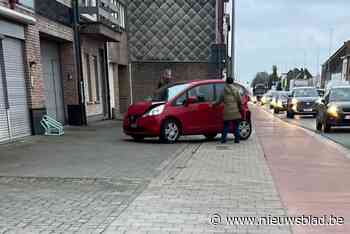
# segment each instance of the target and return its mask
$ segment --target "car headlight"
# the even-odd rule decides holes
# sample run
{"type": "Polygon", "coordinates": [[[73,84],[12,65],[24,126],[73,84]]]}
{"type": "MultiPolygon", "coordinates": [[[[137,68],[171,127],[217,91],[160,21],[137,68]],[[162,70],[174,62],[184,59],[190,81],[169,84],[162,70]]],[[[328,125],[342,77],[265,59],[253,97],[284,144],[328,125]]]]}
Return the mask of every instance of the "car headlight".
{"type": "Polygon", "coordinates": [[[279,107],[282,107],[283,105],[282,101],[280,99],[277,104],[279,107]]]}
{"type": "Polygon", "coordinates": [[[164,105],[160,105],[146,112],[143,116],[144,117],[149,116],[153,116],[160,115],[164,110],[165,105],[163,104],[164,105]]]}
{"type": "Polygon", "coordinates": [[[328,114],[333,115],[331,116],[337,117],[338,115],[338,110],[339,110],[337,106],[334,105],[330,106],[327,110],[328,114]]]}
{"type": "Polygon", "coordinates": [[[294,98],[292,100],[292,104],[295,105],[299,104],[298,103],[298,100],[294,98]]]}

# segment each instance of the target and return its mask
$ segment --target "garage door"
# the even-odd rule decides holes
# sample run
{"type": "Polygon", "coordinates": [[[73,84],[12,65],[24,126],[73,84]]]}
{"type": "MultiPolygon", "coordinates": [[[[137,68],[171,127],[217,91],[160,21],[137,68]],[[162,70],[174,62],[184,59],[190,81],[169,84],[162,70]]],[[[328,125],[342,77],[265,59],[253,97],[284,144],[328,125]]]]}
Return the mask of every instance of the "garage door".
{"type": "Polygon", "coordinates": [[[7,37],[2,40],[2,44],[0,53],[2,54],[2,63],[1,67],[2,71],[2,80],[0,88],[1,92],[0,97],[0,107],[1,111],[0,118],[0,141],[26,136],[30,134],[30,128],[29,115],[27,101],[26,86],[24,76],[23,46],[22,41],[17,39],[7,37]],[[8,100],[8,106],[5,105],[8,100]]]}
{"type": "Polygon", "coordinates": [[[61,74],[61,69],[59,51],[59,47],[57,43],[45,40],[41,40],[41,58],[44,82],[45,92],[45,102],[48,115],[55,119],[63,124],[65,119],[63,99],[62,83],[61,74]]]}

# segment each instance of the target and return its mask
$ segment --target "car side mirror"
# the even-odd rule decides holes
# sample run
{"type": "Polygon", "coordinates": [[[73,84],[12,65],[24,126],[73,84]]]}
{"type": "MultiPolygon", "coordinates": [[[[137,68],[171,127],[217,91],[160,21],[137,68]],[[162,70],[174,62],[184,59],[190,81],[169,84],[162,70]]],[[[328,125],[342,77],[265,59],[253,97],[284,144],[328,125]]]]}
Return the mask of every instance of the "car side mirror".
{"type": "Polygon", "coordinates": [[[186,105],[192,104],[197,102],[198,98],[197,100],[197,97],[193,96],[191,96],[187,98],[186,105]]]}

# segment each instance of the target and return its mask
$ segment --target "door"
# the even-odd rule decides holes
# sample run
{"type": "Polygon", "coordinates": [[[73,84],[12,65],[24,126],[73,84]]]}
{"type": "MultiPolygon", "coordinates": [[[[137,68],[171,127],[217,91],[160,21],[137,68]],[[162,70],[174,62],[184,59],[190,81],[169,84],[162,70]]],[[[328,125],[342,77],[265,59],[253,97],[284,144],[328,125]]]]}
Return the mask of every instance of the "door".
{"type": "MultiPolygon", "coordinates": [[[[214,125],[217,132],[222,132],[223,128],[223,117],[224,105],[225,104],[221,103],[220,104],[213,107],[214,115],[215,117],[213,121],[214,121],[214,125]]],[[[224,92],[225,84],[226,83],[218,83],[216,84],[215,85],[215,101],[219,101],[224,92]]]]}
{"type": "Polygon", "coordinates": [[[0,93],[0,141],[8,140],[12,138],[16,138],[30,135],[30,127],[26,88],[23,56],[23,46],[22,41],[17,39],[7,37],[1,41],[2,45],[0,48],[0,72],[1,76],[0,93]]]}
{"type": "Polygon", "coordinates": [[[57,43],[45,40],[41,40],[41,57],[43,77],[44,81],[45,103],[48,115],[60,122],[64,124],[65,120],[65,116],[63,98],[62,81],[61,72],[61,68],[59,52],[59,46],[57,43]]]}
{"type": "Polygon", "coordinates": [[[185,124],[190,134],[201,134],[211,132],[213,129],[213,121],[214,109],[210,106],[214,100],[214,91],[213,84],[205,84],[201,85],[191,88],[188,92],[188,98],[195,98],[196,102],[184,106],[185,110],[183,120],[184,118],[185,124]]]}

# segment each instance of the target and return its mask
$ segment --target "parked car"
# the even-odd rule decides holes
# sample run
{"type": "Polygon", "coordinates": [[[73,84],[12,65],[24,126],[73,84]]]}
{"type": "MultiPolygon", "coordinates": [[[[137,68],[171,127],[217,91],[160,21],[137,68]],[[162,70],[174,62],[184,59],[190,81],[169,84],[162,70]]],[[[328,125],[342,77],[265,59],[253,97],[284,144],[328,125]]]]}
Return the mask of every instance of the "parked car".
{"type": "Polygon", "coordinates": [[[319,98],[318,92],[317,92],[316,88],[312,87],[297,87],[299,88],[294,88],[291,93],[289,100],[288,98],[287,111],[287,118],[294,118],[294,115],[311,115],[315,116],[316,114],[316,103],[319,98]]]}
{"type": "Polygon", "coordinates": [[[277,96],[276,99],[274,106],[274,113],[278,114],[278,113],[282,111],[286,111],[287,109],[288,100],[289,96],[290,93],[286,91],[280,91],[277,96]]]}
{"type": "Polygon", "coordinates": [[[316,124],[316,129],[321,131],[323,127],[324,132],[330,132],[332,126],[350,126],[350,86],[337,86],[330,88],[327,92],[324,97],[318,105],[317,109],[316,124]]]}
{"type": "MultiPolygon", "coordinates": [[[[212,103],[219,99],[224,89],[225,81],[219,80],[203,80],[201,81],[193,81],[176,83],[157,90],[153,96],[151,101],[144,101],[138,102],[130,106],[124,118],[123,127],[124,133],[138,140],[148,137],[158,137],[163,141],[169,143],[176,142],[181,135],[203,135],[208,139],[212,139],[223,130],[223,103],[219,105],[212,105],[212,103]]],[[[235,83],[234,85],[238,88],[242,97],[242,120],[239,127],[242,141],[250,137],[252,131],[251,116],[248,106],[249,97],[247,89],[241,85],[235,83]]]]}

